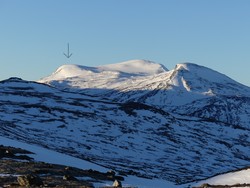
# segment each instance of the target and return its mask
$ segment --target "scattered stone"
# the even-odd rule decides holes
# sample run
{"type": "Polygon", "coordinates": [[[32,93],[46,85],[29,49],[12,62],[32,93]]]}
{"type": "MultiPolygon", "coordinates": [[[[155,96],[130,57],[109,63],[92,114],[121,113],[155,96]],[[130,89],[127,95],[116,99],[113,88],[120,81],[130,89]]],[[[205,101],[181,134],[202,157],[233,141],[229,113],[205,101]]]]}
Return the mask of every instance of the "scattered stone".
{"type": "Polygon", "coordinates": [[[70,181],[77,181],[79,180],[74,177],[75,176],[68,175],[64,175],[63,178],[63,180],[70,181]]]}
{"type": "Polygon", "coordinates": [[[66,171],[70,170],[70,167],[68,166],[66,167],[65,168],[66,171]]]}
{"type": "Polygon", "coordinates": [[[205,183],[201,185],[201,188],[210,188],[212,186],[210,184],[206,183],[205,183]]]}

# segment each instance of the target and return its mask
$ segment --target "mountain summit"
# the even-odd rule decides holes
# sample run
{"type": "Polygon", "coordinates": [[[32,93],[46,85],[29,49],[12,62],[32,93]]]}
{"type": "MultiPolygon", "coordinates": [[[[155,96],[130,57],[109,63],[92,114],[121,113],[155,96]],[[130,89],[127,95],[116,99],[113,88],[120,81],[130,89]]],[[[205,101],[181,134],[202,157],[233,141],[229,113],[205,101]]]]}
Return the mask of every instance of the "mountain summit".
{"type": "Polygon", "coordinates": [[[170,80],[169,82],[173,85],[178,87],[183,88],[187,91],[189,91],[208,94],[223,94],[227,95],[228,94],[235,95],[238,93],[244,93],[244,91],[249,89],[249,88],[233,80],[227,76],[223,74],[209,68],[195,64],[191,63],[184,63],[182,64],[177,64],[175,68],[171,73],[170,80]]]}
{"type": "Polygon", "coordinates": [[[140,76],[145,76],[157,74],[168,71],[168,69],[163,66],[163,65],[155,63],[151,61],[143,60],[130,60],[132,61],[121,62],[121,63],[105,65],[94,67],[90,67],[78,65],[64,65],[58,68],[52,75],[41,80],[42,81],[48,81],[65,79],[69,79],[73,77],[83,77],[88,76],[92,74],[96,76],[96,74],[126,74],[132,76],[132,75],[137,76],[142,75],[140,76]]]}

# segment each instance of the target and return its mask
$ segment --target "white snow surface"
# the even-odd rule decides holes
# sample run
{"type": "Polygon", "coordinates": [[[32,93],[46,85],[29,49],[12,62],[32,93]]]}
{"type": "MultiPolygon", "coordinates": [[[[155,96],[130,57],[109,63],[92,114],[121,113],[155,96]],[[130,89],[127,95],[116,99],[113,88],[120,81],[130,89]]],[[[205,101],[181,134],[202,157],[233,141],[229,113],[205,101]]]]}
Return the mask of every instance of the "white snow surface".
{"type": "Polygon", "coordinates": [[[165,72],[168,70],[163,65],[155,63],[156,62],[145,60],[129,60],[131,61],[127,61],[115,64],[112,64],[100,66],[96,67],[100,70],[105,71],[116,71],[120,72],[136,74],[149,75],[159,74],[160,73],[165,72]]]}
{"type": "Polygon", "coordinates": [[[200,186],[205,183],[207,183],[211,185],[229,185],[242,184],[246,184],[244,183],[250,184],[250,168],[246,169],[244,169],[239,171],[233,172],[228,173],[216,176],[200,182],[196,184],[193,185],[195,186],[200,186]]]}

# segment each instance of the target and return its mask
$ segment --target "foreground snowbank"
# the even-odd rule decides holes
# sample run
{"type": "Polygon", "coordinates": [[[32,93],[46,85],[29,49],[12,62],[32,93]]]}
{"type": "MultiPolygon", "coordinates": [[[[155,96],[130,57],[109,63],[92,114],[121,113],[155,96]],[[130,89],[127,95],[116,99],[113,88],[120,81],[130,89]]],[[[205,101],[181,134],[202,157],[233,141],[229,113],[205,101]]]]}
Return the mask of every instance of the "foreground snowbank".
{"type": "Polygon", "coordinates": [[[199,186],[205,183],[207,183],[213,185],[227,185],[244,184],[250,184],[250,168],[239,171],[233,172],[232,172],[216,176],[200,182],[194,185],[195,186],[199,186]]]}
{"type": "Polygon", "coordinates": [[[91,163],[87,161],[83,160],[73,157],[60,153],[46,149],[41,147],[28,144],[14,140],[13,140],[3,137],[0,136],[0,144],[7,146],[10,146],[25,149],[35,154],[30,156],[34,158],[34,160],[49,163],[57,164],[79,168],[88,169],[94,169],[102,172],[106,172],[110,169],[107,169],[98,165],[91,163]]]}

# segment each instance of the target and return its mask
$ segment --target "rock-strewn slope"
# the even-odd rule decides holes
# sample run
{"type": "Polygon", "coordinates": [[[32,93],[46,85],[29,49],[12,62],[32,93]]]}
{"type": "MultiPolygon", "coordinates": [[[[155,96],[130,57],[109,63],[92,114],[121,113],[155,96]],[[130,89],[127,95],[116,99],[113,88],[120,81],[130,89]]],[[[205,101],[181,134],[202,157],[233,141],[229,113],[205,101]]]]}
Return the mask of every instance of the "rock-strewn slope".
{"type": "Polygon", "coordinates": [[[107,181],[124,180],[122,176],[118,176],[112,171],[105,173],[90,169],[80,169],[72,167],[61,165],[47,163],[35,161],[27,155],[32,154],[32,153],[26,150],[20,149],[21,148],[7,147],[0,144],[0,186],[5,187],[35,187],[65,187],[69,186],[85,188],[94,188],[93,183],[107,181]]]}

